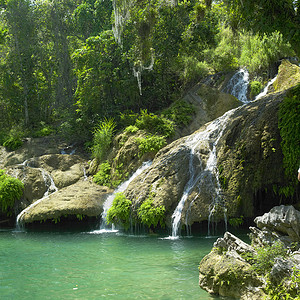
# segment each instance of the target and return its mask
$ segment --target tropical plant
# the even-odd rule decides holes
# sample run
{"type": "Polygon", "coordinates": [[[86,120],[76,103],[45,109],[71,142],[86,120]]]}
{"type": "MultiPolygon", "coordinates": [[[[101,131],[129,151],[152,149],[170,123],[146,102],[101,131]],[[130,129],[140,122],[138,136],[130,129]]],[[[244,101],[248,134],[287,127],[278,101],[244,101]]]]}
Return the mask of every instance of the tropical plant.
{"type": "Polygon", "coordinates": [[[13,211],[11,211],[14,206],[15,201],[21,198],[24,189],[24,185],[21,181],[16,178],[6,175],[4,170],[0,170],[0,207],[1,211],[6,213],[7,215],[11,215],[13,211]]]}
{"type": "Polygon", "coordinates": [[[129,228],[130,224],[131,201],[127,199],[123,193],[116,193],[116,194],[111,207],[108,211],[107,214],[107,222],[120,225],[127,230],[129,228]]]}
{"type": "Polygon", "coordinates": [[[92,153],[93,157],[97,160],[98,163],[102,161],[105,157],[112,141],[113,136],[116,124],[115,123],[113,119],[106,119],[103,121],[101,121],[94,131],[93,144],[92,149],[92,153]]]}

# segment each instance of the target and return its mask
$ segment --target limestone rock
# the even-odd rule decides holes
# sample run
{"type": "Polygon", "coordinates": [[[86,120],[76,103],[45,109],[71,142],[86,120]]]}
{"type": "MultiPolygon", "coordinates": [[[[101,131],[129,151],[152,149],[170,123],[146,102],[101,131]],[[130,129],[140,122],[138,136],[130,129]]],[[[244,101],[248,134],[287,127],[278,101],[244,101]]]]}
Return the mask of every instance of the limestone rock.
{"type": "Polygon", "coordinates": [[[102,187],[86,180],[86,181],[81,180],[74,184],[65,188],[59,190],[41,201],[35,205],[34,204],[21,216],[20,220],[25,223],[30,223],[36,221],[40,221],[56,219],[66,215],[74,215],[99,216],[103,210],[103,204],[107,195],[112,191],[106,187],[102,187]]]}
{"type": "Polygon", "coordinates": [[[273,85],[274,85],[275,91],[278,92],[282,91],[294,86],[298,83],[300,82],[300,69],[298,65],[294,64],[287,60],[283,60],[280,65],[279,68],[278,75],[273,85]]]}
{"type": "Polygon", "coordinates": [[[232,251],[225,252],[221,252],[216,248],[214,248],[207,256],[206,255],[200,263],[199,270],[199,283],[200,287],[210,293],[239,299],[246,294],[252,294],[253,289],[257,289],[259,295],[263,295],[259,288],[262,286],[262,282],[251,268],[250,264],[246,262],[242,259],[238,259],[239,255],[232,255],[232,251]]]}
{"type": "Polygon", "coordinates": [[[221,249],[223,250],[221,251],[230,251],[234,250],[235,251],[239,254],[248,252],[249,253],[255,253],[255,251],[253,247],[244,242],[240,239],[229,232],[225,232],[224,237],[222,238],[218,238],[216,242],[214,243],[214,247],[221,249]]]}
{"type": "Polygon", "coordinates": [[[300,212],[296,210],[293,206],[288,206],[280,205],[282,206],[277,206],[273,208],[267,213],[262,216],[255,218],[255,222],[260,229],[266,228],[272,231],[276,231],[282,234],[290,237],[292,241],[297,242],[295,241],[300,241],[300,212]]]}

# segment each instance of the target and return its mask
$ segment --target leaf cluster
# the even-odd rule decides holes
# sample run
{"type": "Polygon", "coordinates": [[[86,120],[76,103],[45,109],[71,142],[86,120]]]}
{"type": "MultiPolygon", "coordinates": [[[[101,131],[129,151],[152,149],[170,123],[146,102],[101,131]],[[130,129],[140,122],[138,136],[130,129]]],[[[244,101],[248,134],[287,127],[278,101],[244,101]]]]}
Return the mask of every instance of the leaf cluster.
{"type": "Polygon", "coordinates": [[[6,213],[11,216],[11,211],[10,211],[14,206],[15,201],[21,198],[24,189],[24,185],[21,181],[16,178],[6,175],[4,170],[0,170],[0,207],[1,211],[6,213]]]}

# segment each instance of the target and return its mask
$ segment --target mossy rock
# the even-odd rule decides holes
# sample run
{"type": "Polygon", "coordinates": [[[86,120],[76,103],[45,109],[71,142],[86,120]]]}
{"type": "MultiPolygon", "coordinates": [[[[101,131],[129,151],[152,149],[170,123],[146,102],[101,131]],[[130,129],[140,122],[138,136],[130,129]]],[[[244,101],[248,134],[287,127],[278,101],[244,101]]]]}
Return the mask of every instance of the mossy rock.
{"type": "MultiPolygon", "coordinates": [[[[257,288],[262,286],[262,283],[255,272],[251,269],[251,265],[242,259],[237,259],[238,255],[230,252],[226,253],[221,253],[218,248],[213,248],[209,254],[202,259],[199,266],[199,283],[200,287],[210,293],[240,299],[243,295],[248,293],[248,288],[257,288]]],[[[261,297],[264,293],[259,292],[261,297]]]]}
{"type": "Polygon", "coordinates": [[[293,64],[289,61],[284,59],[279,67],[279,70],[278,75],[273,85],[276,93],[277,92],[278,92],[286,90],[294,86],[300,82],[300,67],[295,64],[293,64]]]}

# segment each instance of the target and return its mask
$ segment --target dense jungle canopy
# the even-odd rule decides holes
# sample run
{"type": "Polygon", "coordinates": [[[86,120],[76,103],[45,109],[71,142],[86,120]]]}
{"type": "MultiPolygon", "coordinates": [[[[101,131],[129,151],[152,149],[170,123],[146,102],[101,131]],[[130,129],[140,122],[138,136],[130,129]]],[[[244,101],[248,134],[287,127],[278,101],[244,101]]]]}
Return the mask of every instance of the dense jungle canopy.
{"type": "Polygon", "coordinates": [[[299,55],[299,1],[285,0],[256,1],[244,0],[225,1],[197,0],[156,0],[150,1],[138,0],[1,0],[0,31],[0,137],[2,144],[9,139],[27,135],[40,136],[54,131],[82,142],[88,141],[96,124],[105,118],[113,117],[120,127],[119,116],[127,111],[139,112],[142,108],[153,112],[163,109],[179,98],[187,89],[204,77],[215,72],[235,70],[241,66],[247,67],[253,80],[264,82],[273,63],[282,57],[299,55]]]}

